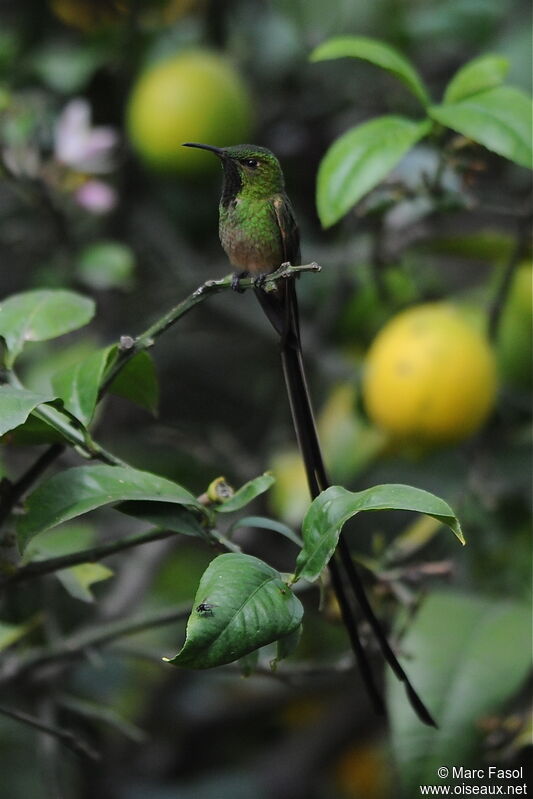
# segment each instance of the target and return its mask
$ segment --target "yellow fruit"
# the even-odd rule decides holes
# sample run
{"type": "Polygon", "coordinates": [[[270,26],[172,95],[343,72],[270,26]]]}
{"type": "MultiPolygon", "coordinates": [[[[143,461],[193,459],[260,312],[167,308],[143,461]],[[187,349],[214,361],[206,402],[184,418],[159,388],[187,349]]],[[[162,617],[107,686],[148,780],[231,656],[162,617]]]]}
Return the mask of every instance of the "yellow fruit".
{"type": "Polygon", "coordinates": [[[383,328],[374,341],[367,355],[363,386],[363,395],[368,414],[377,425],[398,438],[434,443],[458,441],[475,432],[485,421],[494,404],[496,393],[496,370],[493,352],[482,334],[473,328],[455,307],[444,303],[431,303],[414,307],[397,315],[383,328]]]}
{"type": "Polygon", "coordinates": [[[248,139],[251,121],[251,103],[246,89],[239,75],[227,59],[211,51],[191,49],[160,62],[141,75],[130,96],[127,114],[127,126],[132,144],[147,164],[159,170],[170,170],[185,175],[195,175],[218,167],[216,159],[211,154],[180,146],[185,142],[199,142],[222,146],[239,143],[248,139]]]}

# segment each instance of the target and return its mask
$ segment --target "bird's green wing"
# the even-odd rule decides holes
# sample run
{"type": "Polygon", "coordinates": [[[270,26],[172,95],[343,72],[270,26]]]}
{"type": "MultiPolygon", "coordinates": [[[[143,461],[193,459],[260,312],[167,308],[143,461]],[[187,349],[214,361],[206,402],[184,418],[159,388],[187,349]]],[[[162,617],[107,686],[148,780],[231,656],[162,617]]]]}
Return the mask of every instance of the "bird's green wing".
{"type": "Polygon", "coordinates": [[[283,253],[283,262],[288,262],[292,265],[299,265],[301,260],[300,249],[300,240],[299,231],[289,199],[283,195],[276,195],[273,200],[272,206],[275,214],[281,240],[283,253]]]}

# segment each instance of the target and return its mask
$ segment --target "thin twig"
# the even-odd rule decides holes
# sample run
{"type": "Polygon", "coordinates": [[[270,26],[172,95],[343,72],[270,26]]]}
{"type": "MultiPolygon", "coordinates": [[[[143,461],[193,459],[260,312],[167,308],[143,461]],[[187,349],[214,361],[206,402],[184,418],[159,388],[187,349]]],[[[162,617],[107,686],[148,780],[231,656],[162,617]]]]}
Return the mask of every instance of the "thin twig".
{"type": "Polygon", "coordinates": [[[69,749],[78,755],[92,761],[96,761],[100,760],[100,755],[85,741],[80,739],[70,730],[48,724],[35,717],[20,711],[0,705],[0,714],[4,715],[53,737],[59,741],[69,749]]]}
{"type": "MultiPolygon", "coordinates": [[[[124,366],[132,357],[141,351],[151,348],[157,339],[193,308],[211,296],[225,290],[230,290],[235,287],[234,275],[230,274],[220,280],[207,280],[184,300],[159,319],[145,331],[135,338],[122,336],[118,346],[119,350],[118,356],[110,370],[105,376],[100,389],[99,397],[103,396],[124,366]]],[[[286,279],[300,272],[316,272],[321,271],[321,267],[313,262],[305,265],[295,266],[284,264],[277,270],[266,276],[262,285],[265,291],[273,289],[278,280],[286,279]]],[[[256,281],[252,278],[242,278],[237,283],[239,290],[243,291],[254,287],[256,281]]]]}
{"type": "Polygon", "coordinates": [[[9,484],[0,507],[0,527],[13,508],[26,492],[48,467],[64,450],[64,445],[56,443],[48,448],[23,474],[15,483],[9,484]]]}
{"type": "Polygon", "coordinates": [[[143,533],[130,536],[115,541],[109,542],[90,548],[74,552],[61,556],[39,561],[34,561],[22,566],[15,572],[0,579],[0,588],[10,584],[21,582],[84,563],[90,563],[98,561],[124,550],[144,544],[163,539],[176,535],[175,531],[169,530],[150,530],[143,533]]]}
{"type": "Polygon", "coordinates": [[[182,604],[176,607],[161,610],[152,614],[91,626],[81,630],[44,652],[40,650],[26,655],[5,665],[4,672],[0,677],[0,683],[5,683],[46,665],[79,657],[87,650],[102,647],[120,638],[160,626],[185,619],[191,612],[190,604],[182,604]]]}

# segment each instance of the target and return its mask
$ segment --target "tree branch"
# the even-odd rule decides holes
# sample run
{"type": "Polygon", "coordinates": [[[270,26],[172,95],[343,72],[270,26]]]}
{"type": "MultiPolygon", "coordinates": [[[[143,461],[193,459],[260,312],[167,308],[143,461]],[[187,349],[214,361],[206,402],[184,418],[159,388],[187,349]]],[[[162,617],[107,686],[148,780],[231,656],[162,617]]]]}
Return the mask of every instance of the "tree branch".
{"type": "Polygon", "coordinates": [[[65,660],[70,660],[80,656],[87,650],[92,648],[101,647],[119,638],[185,619],[191,612],[190,604],[182,604],[178,606],[158,611],[152,614],[110,622],[85,628],[66,638],[58,644],[45,651],[40,650],[10,662],[5,662],[3,672],[0,676],[0,683],[5,683],[47,665],[65,660]]]}
{"type": "Polygon", "coordinates": [[[100,761],[100,755],[86,742],[80,739],[70,730],[61,727],[53,726],[42,721],[38,718],[17,710],[0,705],[0,714],[4,715],[53,737],[59,741],[65,746],[78,755],[93,761],[100,761]]]}
{"type": "MultiPolygon", "coordinates": [[[[193,308],[211,296],[222,291],[234,289],[235,285],[234,275],[230,274],[219,280],[207,280],[190,295],[159,319],[145,331],[135,338],[128,336],[122,336],[118,345],[119,351],[117,359],[105,376],[100,389],[100,398],[106,393],[112,383],[128,361],[139,352],[151,348],[157,339],[193,308]]],[[[282,264],[279,269],[265,276],[262,286],[267,291],[272,290],[278,280],[287,279],[301,272],[317,272],[322,270],[317,263],[313,262],[305,265],[295,266],[288,264],[282,264]]],[[[252,278],[242,278],[236,282],[240,291],[254,288],[256,281],[252,278]]]]}

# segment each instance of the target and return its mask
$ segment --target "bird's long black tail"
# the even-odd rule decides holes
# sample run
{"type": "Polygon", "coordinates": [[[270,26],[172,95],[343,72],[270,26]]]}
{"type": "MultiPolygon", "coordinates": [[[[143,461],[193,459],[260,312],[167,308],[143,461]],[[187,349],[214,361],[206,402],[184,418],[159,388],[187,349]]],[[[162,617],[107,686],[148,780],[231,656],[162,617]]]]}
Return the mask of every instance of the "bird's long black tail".
{"type": "MultiPolygon", "coordinates": [[[[330,485],[323,461],[305,374],[301,349],[296,292],[294,278],[290,278],[275,292],[267,293],[260,289],[256,289],[256,294],[267,316],[280,336],[282,365],[296,435],[304,463],[311,496],[315,498],[330,485]]],[[[353,610],[345,586],[345,580],[372,630],[384,656],[396,675],[404,684],[410,703],[420,719],[428,725],[436,726],[435,722],[410,682],[405,672],[391,648],[382,627],[371,606],[343,535],[341,534],[337,551],[329,564],[332,585],[338,600],[342,615],[361,674],[376,710],[381,713],[385,712],[383,698],[377,686],[365,651],[361,643],[353,610]]]]}

